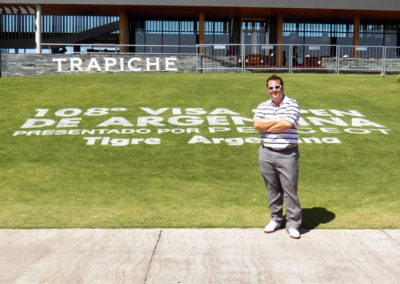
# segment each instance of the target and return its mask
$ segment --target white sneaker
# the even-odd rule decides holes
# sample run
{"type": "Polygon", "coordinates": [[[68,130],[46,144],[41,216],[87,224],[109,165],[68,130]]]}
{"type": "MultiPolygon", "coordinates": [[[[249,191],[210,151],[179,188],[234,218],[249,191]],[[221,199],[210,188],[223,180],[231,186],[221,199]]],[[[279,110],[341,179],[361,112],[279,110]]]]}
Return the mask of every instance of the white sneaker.
{"type": "Polygon", "coordinates": [[[288,228],[287,231],[290,237],[294,239],[300,239],[300,234],[298,230],[294,228],[288,228]]]}
{"type": "Polygon", "coordinates": [[[277,230],[280,226],[281,225],[273,220],[272,220],[265,226],[264,231],[264,233],[271,233],[277,230]]]}

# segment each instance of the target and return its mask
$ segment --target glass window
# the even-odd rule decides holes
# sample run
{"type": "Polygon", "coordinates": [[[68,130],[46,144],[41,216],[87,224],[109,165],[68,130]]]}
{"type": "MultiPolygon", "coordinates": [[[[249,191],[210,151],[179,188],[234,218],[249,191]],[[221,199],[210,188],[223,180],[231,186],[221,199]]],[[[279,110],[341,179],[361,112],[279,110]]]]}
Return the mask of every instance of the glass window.
{"type": "MultiPolygon", "coordinates": [[[[160,48],[163,52],[172,53],[194,53],[195,49],[192,47],[180,47],[183,45],[190,45],[194,46],[197,42],[199,31],[199,22],[196,20],[138,20],[135,22],[136,30],[135,44],[151,45],[161,45],[165,46],[160,48]],[[177,47],[166,47],[166,45],[173,45],[177,47]]],[[[230,22],[225,20],[204,21],[204,31],[205,35],[204,40],[206,44],[225,44],[229,43],[230,35],[230,22]]]]}
{"type": "Polygon", "coordinates": [[[394,25],[372,24],[364,24],[366,23],[360,25],[360,38],[359,43],[360,45],[375,46],[396,46],[398,41],[398,25],[394,25]]]}
{"type": "Polygon", "coordinates": [[[257,21],[245,20],[243,21],[242,22],[242,30],[245,31],[265,31],[266,27],[266,22],[262,21],[257,21]]]}
{"type": "Polygon", "coordinates": [[[352,42],[353,30],[353,25],[351,24],[320,23],[287,22],[286,22],[283,27],[283,42],[286,44],[338,44],[339,41],[343,43],[346,42],[352,42]]]}

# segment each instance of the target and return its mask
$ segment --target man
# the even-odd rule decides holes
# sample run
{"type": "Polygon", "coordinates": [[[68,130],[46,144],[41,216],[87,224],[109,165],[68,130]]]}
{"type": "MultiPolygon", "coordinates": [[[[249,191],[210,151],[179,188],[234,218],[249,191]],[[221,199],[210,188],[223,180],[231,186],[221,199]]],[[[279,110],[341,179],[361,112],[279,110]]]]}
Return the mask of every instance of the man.
{"type": "Polygon", "coordinates": [[[298,172],[298,158],[299,158],[297,125],[300,115],[299,104],[294,100],[284,94],[284,83],[281,77],[273,75],[267,79],[266,83],[267,89],[270,99],[260,104],[255,111],[254,120],[254,127],[261,132],[261,145],[259,149],[259,164],[261,172],[268,190],[269,207],[271,215],[271,219],[264,229],[264,233],[271,233],[280,228],[283,218],[283,200],[285,200],[286,212],[286,225],[287,231],[290,237],[296,239],[300,238],[299,230],[302,218],[300,203],[297,194],[298,172]]]}

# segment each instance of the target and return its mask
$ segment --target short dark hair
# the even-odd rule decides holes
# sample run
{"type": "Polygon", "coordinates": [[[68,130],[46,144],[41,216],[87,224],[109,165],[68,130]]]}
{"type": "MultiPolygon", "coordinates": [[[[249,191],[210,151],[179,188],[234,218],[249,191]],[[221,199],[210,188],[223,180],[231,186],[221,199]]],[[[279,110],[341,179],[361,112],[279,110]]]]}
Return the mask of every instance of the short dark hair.
{"type": "Polygon", "coordinates": [[[276,76],[275,74],[267,78],[266,83],[267,88],[268,86],[269,81],[273,81],[278,80],[280,81],[282,88],[284,85],[284,83],[282,78],[278,76],[276,76]]]}

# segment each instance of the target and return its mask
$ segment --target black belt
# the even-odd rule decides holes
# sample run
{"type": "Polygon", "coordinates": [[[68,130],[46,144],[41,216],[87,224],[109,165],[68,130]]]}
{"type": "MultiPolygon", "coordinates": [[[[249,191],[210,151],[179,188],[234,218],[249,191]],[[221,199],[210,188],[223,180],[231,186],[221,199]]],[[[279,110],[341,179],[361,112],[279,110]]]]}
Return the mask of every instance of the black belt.
{"type": "Polygon", "coordinates": [[[261,144],[262,148],[265,148],[272,151],[280,152],[292,149],[298,148],[298,144],[293,144],[287,145],[289,146],[283,149],[276,149],[269,147],[265,146],[262,142],[261,144]]]}

